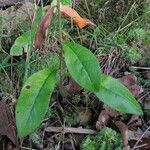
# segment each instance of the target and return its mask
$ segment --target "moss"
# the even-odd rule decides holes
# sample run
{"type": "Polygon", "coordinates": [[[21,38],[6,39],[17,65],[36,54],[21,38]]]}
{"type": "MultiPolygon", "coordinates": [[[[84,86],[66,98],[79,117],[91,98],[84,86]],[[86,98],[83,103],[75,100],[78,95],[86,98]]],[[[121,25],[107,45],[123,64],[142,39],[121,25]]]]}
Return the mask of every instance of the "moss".
{"type": "Polygon", "coordinates": [[[105,128],[101,130],[96,137],[96,141],[99,145],[98,149],[101,150],[109,150],[116,149],[114,150],[118,149],[116,150],[122,150],[123,144],[121,137],[119,134],[116,134],[118,133],[110,128],[105,128]]]}
{"type": "Polygon", "coordinates": [[[116,150],[122,150],[123,148],[123,143],[120,135],[115,131],[110,128],[105,128],[101,130],[95,137],[91,137],[87,136],[87,138],[82,142],[81,146],[81,150],[111,150],[115,149],[116,150]]]}
{"type": "Polygon", "coordinates": [[[97,145],[96,140],[95,142],[93,138],[92,140],[92,138],[88,136],[82,143],[81,145],[81,149],[84,150],[97,150],[97,145]]]}
{"type": "Polygon", "coordinates": [[[137,62],[141,59],[142,59],[142,56],[138,48],[136,47],[132,47],[128,49],[128,55],[129,59],[133,64],[137,62]]]}
{"type": "Polygon", "coordinates": [[[150,42],[150,31],[148,30],[146,30],[142,28],[136,28],[132,29],[129,33],[129,38],[132,39],[136,40],[140,40],[145,44],[149,44],[150,42]]]}

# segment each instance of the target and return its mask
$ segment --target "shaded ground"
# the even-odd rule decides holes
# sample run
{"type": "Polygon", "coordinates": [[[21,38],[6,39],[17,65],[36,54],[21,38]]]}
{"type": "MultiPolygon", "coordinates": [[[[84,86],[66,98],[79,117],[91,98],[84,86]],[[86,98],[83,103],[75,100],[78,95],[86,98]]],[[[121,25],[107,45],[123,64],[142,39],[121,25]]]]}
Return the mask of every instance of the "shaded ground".
{"type": "MultiPolygon", "coordinates": [[[[39,129],[34,133],[32,135],[21,140],[16,140],[16,136],[14,132],[16,132],[14,120],[14,108],[22,86],[25,64],[26,54],[19,57],[11,57],[9,54],[10,49],[16,38],[30,28],[32,19],[33,11],[31,5],[18,5],[14,7],[10,7],[4,10],[1,10],[1,23],[0,36],[1,40],[0,55],[0,98],[1,102],[0,107],[1,108],[0,115],[1,119],[0,124],[0,134],[5,136],[0,136],[0,149],[27,149],[33,148],[36,149],[64,149],[69,150],[74,149],[78,149],[86,135],[93,134],[106,126],[113,129],[121,134],[125,149],[129,149],[129,147],[142,150],[150,149],[150,64],[150,5],[148,0],[142,1],[128,1],[128,2],[120,0],[112,1],[93,2],[89,0],[86,6],[84,1],[75,2],[75,8],[83,16],[93,21],[98,26],[94,28],[89,26],[83,29],[79,29],[75,26],[73,27],[67,19],[63,19],[64,29],[63,35],[64,40],[71,37],[75,41],[89,48],[98,58],[103,72],[116,78],[126,86],[134,95],[141,105],[144,113],[144,116],[122,114],[104,105],[93,94],[83,90],[69,77],[63,79],[64,97],[56,90],[52,98],[49,108],[49,110],[39,129]]],[[[45,43],[41,49],[32,53],[31,63],[29,72],[32,74],[52,64],[58,63],[58,53],[59,47],[57,30],[56,32],[55,28],[56,21],[49,29],[48,37],[45,43]]]]}

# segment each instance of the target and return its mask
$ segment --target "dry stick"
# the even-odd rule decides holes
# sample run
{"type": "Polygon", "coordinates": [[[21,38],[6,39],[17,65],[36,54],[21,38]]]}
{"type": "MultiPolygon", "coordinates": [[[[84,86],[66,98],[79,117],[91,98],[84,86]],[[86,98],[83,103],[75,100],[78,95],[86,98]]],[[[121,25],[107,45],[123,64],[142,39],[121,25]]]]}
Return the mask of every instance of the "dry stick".
{"type": "Polygon", "coordinates": [[[58,16],[58,26],[59,30],[58,28],[59,32],[59,37],[60,49],[61,49],[59,53],[60,62],[59,66],[60,64],[60,72],[59,70],[60,82],[59,89],[62,96],[63,96],[63,91],[62,93],[63,89],[63,83],[62,79],[63,81],[62,76],[62,65],[63,59],[62,46],[62,42],[63,42],[62,38],[62,34],[61,19],[61,13],[60,9],[61,3],[60,5],[60,0],[57,0],[57,4],[58,16]]]}
{"type": "Polygon", "coordinates": [[[136,69],[141,69],[146,70],[150,70],[150,68],[146,67],[143,67],[131,66],[131,68],[136,69]]]}
{"type": "Polygon", "coordinates": [[[89,129],[76,128],[68,127],[62,128],[64,127],[48,127],[44,130],[47,132],[54,132],[58,133],[61,132],[65,134],[66,133],[70,133],[85,134],[97,134],[97,131],[89,129]]]}
{"type": "Polygon", "coordinates": [[[143,99],[148,95],[150,94],[150,91],[149,91],[137,100],[140,102],[143,100],[141,99],[143,99]]]}
{"type": "Polygon", "coordinates": [[[72,137],[71,133],[69,136],[72,147],[73,150],[76,150],[74,144],[74,142],[72,138],[72,137]]]}
{"type": "Polygon", "coordinates": [[[140,141],[144,136],[150,129],[150,125],[146,130],[138,140],[132,149],[133,150],[136,148],[140,141]]]}
{"type": "MultiPolygon", "coordinates": [[[[21,147],[21,149],[31,150],[32,149],[27,147],[21,147]]],[[[32,150],[35,150],[37,149],[33,149],[33,147],[32,150]]]]}
{"type": "Polygon", "coordinates": [[[137,21],[140,17],[136,19],[131,22],[127,25],[122,28],[120,28],[119,32],[120,32],[125,29],[132,25],[133,23],[137,21]]]}
{"type": "Polygon", "coordinates": [[[135,149],[140,148],[148,145],[146,144],[141,144],[143,145],[136,146],[135,149]]]}

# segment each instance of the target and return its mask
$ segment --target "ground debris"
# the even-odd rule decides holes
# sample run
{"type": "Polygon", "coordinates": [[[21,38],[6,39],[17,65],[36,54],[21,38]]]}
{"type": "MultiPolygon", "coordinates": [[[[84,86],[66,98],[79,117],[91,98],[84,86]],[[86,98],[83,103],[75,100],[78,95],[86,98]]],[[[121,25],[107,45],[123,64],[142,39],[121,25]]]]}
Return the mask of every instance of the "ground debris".
{"type": "Polygon", "coordinates": [[[0,135],[6,135],[13,143],[15,145],[17,144],[17,140],[16,129],[14,121],[13,117],[14,118],[10,110],[8,105],[5,103],[1,101],[0,102],[0,119],[1,117],[0,122],[0,135]]]}

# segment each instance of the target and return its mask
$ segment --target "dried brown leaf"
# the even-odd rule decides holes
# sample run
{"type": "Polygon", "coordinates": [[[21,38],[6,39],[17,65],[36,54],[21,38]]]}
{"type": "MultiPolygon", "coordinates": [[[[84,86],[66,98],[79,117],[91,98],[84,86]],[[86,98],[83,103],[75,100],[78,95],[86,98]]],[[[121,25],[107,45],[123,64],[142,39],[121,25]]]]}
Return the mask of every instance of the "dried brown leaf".
{"type": "Polygon", "coordinates": [[[119,81],[127,87],[137,99],[139,96],[143,91],[143,90],[137,83],[137,77],[133,74],[130,74],[126,75],[119,79],[119,81]]]}
{"type": "Polygon", "coordinates": [[[115,124],[119,130],[122,136],[123,142],[125,147],[128,147],[128,140],[129,142],[128,135],[128,128],[126,124],[121,121],[116,121],[115,124]]]}
{"type": "Polygon", "coordinates": [[[34,44],[36,49],[39,49],[42,45],[44,42],[46,37],[46,33],[47,29],[50,24],[52,19],[55,6],[54,6],[52,7],[51,7],[43,17],[39,26],[39,28],[37,32],[35,37],[35,41],[34,44]]]}
{"type": "Polygon", "coordinates": [[[63,15],[69,18],[71,18],[71,20],[73,20],[76,25],[80,28],[82,28],[86,26],[87,25],[91,25],[96,26],[93,22],[88,19],[84,18],[83,18],[72,8],[68,6],[61,5],[60,10],[63,15]]]}
{"type": "Polygon", "coordinates": [[[96,124],[96,129],[99,130],[107,126],[108,123],[111,117],[116,117],[122,113],[116,111],[116,110],[109,108],[111,107],[106,106],[102,107],[105,109],[101,111],[97,121],[96,124]]]}
{"type": "Polygon", "coordinates": [[[0,102],[0,119],[1,117],[0,122],[0,135],[6,135],[15,145],[17,144],[17,140],[16,129],[15,124],[13,118],[13,116],[9,108],[9,106],[5,103],[1,101],[0,102]]]}
{"type": "Polygon", "coordinates": [[[107,124],[110,118],[110,117],[107,112],[107,111],[104,110],[102,111],[101,112],[96,123],[96,129],[99,130],[105,127],[106,127],[107,124]]]}

